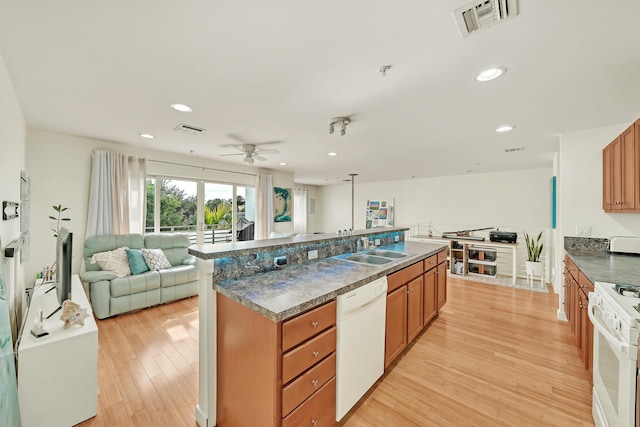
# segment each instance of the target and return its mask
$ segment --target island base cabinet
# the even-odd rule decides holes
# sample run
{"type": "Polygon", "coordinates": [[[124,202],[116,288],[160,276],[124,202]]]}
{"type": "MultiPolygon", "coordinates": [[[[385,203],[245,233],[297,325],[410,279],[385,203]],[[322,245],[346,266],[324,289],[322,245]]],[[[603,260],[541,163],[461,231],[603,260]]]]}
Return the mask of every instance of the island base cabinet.
{"type": "Polygon", "coordinates": [[[406,320],[407,312],[406,286],[402,286],[387,295],[386,318],[385,349],[385,368],[403,351],[407,344],[407,324],[406,320]]]}

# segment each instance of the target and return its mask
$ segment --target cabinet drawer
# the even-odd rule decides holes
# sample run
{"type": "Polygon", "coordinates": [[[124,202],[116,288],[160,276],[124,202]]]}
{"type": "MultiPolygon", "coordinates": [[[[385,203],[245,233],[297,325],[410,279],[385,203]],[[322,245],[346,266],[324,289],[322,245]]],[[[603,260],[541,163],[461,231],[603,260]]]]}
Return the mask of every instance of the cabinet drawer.
{"type": "Polygon", "coordinates": [[[579,270],[578,279],[578,283],[580,287],[584,291],[587,296],[589,292],[593,292],[594,288],[594,286],[592,282],[580,271],[579,270]]]}
{"type": "Polygon", "coordinates": [[[302,426],[317,427],[329,427],[335,425],[336,411],[336,396],[335,377],[327,383],[316,393],[284,419],[283,418],[282,427],[298,427],[302,426]]]}
{"type": "Polygon", "coordinates": [[[575,264],[572,260],[565,256],[565,265],[570,274],[577,280],[578,276],[578,272],[579,270],[575,264]]]}
{"type": "Polygon", "coordinates": [[[318,390],[336,374],[336,353],[332,354],[283,389],[282,394],[282,412],[283,416],[287,415],[308,397],[313,393],[318,390]]]}
{"type": "Polygon", "coordinates": [[[283,323],[282,330],[282,350],[284,352],[333,325],[336,323],[336,303],[335,300],[305,313],[283,323]]]}
{"type": "Polygon", "coordinates": [[[440,264],[447,261],[447,250],[443,250],[437,254],[437,260],[438,264],[440,264]]]}
{"type": "Polygon", "coordinates": [[[424,271],[425,272],[438,265],[438,256],[436,255],[432,255],[424,260],[423,272],[424,271]]]}
{"type": "Polygon", "coordinates": [[[324,358],[331,353],[335,351],[336,347],[336,327],[332,328],[294,349],[283,355],[282,372],[282,377],[283,384],[285,384],[324,358]]]}
{"type": "Polygon", "coordinates": [[[417,277],[423,273],[423,263],[424,262],[420,261],[388,276],[388,293],[389,293],[413,279],[417,277]]]}

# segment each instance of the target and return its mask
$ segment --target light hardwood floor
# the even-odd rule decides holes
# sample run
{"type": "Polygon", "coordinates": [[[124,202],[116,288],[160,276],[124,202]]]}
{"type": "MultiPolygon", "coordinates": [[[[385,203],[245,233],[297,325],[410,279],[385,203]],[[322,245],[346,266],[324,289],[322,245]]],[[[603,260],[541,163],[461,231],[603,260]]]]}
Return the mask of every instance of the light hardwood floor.
{"type": "MultiPolygon", "coordinates": [[[[591,386],[586,372],[582,367],[567,323],[556,320],[557,295],[503,287],[450,278],[448,300],[439,316],[416,340],[340,424],[348,427],[381,426],[594,426],[591,416],[591,386]]],[[[197,297],[99,322],[99,382],[98,415],[81,426],[195,426],[194,409],[197,399],[197,353],[198,328],[197,297]]]]}

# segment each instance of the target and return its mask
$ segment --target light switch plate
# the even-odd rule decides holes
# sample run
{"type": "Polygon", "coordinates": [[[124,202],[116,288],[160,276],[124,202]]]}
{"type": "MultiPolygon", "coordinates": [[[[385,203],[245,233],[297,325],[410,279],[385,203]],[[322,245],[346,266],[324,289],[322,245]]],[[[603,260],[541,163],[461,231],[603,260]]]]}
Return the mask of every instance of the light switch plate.
{"type": "Polygon", "coordinates": [[[399,236],[395,235],[397,236],[394,236],[394,242],[399,242],[399,236]]]}
{"type": "Polygon", "coordinates": [[[380,239],[375,239],[374,242],[375,245],[378,246],[380,245],[380,239]]]}
{"type": "Polygon", "coordinates": [[[310,260],[317,259],[318,257],[318,250],[310,250],[312,251],[308,251],[308,259],[310,260]]]}

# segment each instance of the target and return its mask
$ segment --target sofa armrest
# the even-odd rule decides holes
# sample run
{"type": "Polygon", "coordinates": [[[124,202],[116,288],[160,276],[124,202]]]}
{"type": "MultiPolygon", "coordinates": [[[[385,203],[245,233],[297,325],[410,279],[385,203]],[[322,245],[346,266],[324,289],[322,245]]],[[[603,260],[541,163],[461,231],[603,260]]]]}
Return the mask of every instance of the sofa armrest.
{"type": "Polygon", "coordinates": [[[185,265],[195,265],[195,263],[196,261],[194,256],[190,256],[190,257],[184,259],[182,264],[185,265]]]}
{"type": "Polygon", "coordinates": [[[99,271],[88,271],[82,274],[81,281],[91,283],[101,281],[109,281],[116,278],[116,274],[110,271],[101,270],[99,271]]]}

